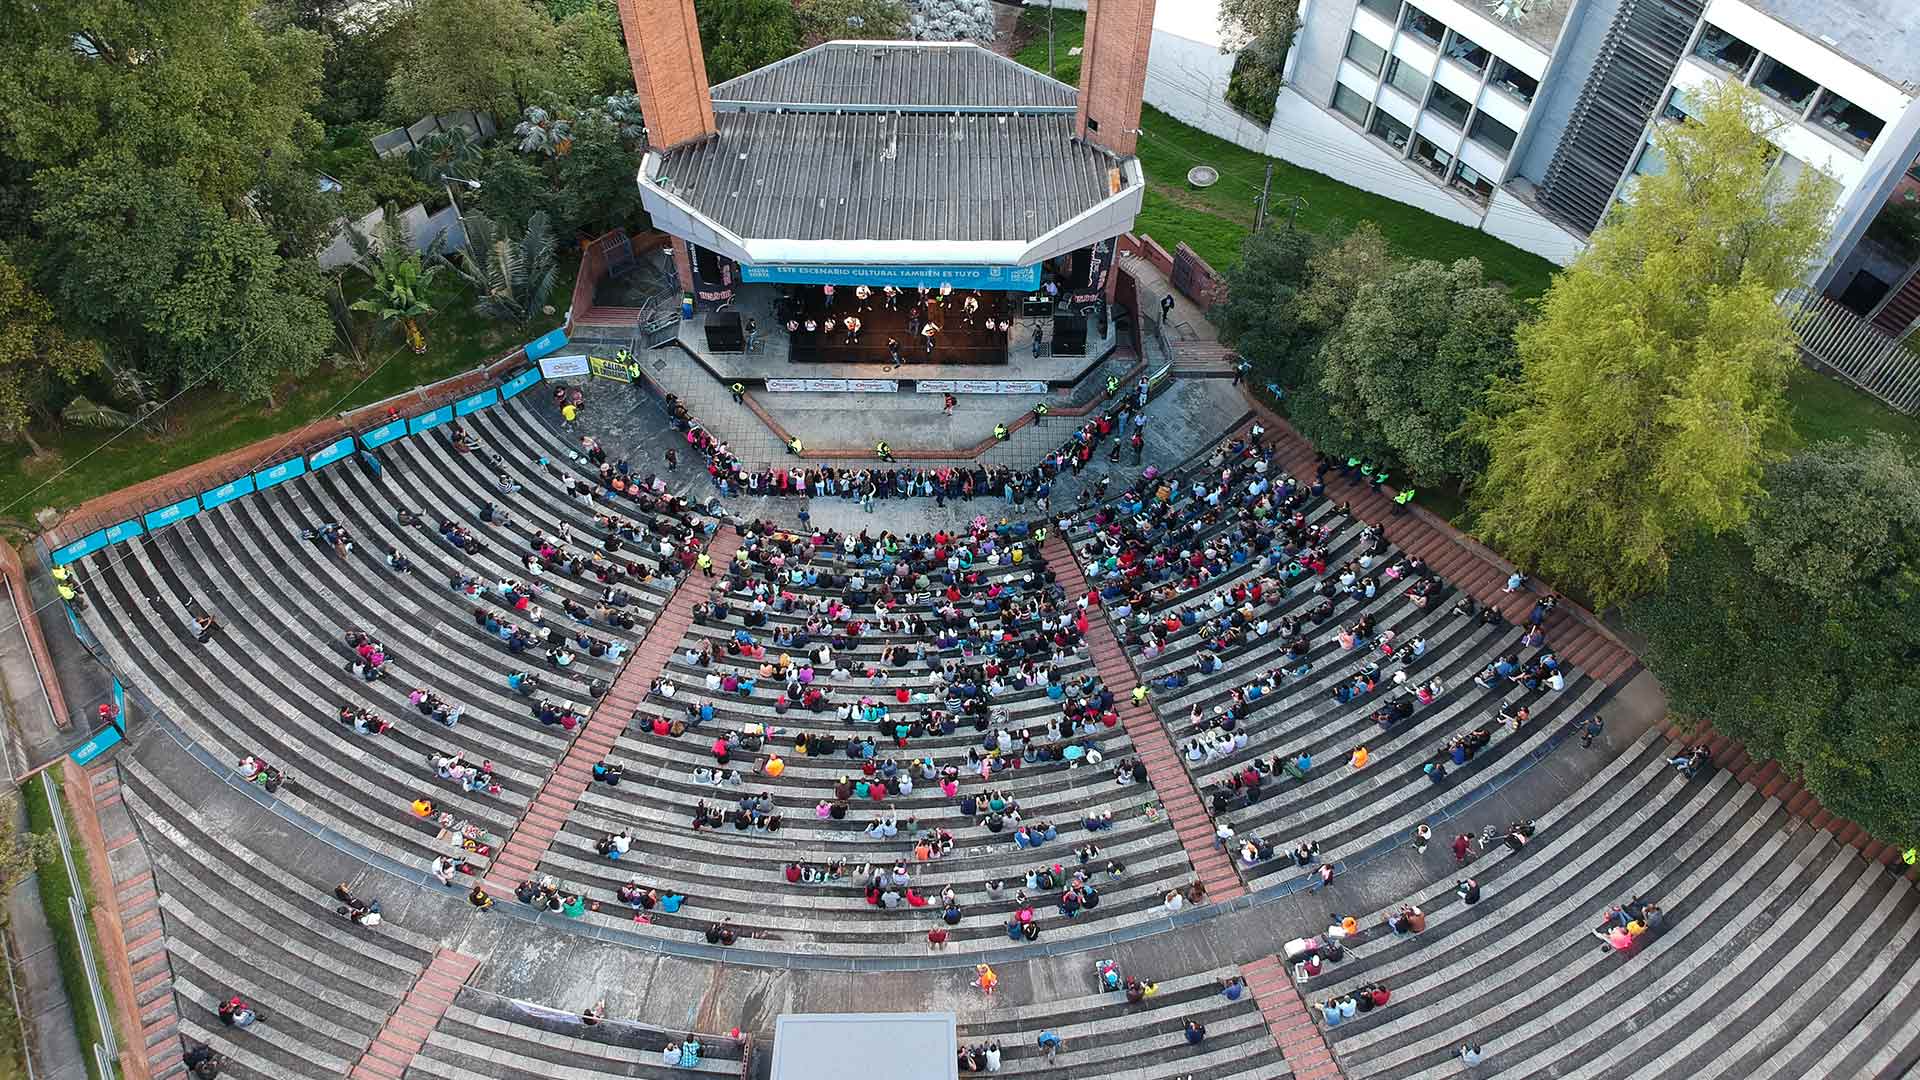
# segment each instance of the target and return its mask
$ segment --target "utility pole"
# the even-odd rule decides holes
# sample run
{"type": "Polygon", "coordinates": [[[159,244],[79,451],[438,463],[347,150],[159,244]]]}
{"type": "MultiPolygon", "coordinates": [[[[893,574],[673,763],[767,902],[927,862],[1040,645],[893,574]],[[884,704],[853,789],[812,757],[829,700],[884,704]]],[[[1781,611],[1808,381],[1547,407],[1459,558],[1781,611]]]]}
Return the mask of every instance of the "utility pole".
{"type": "Polygon", "coordinates": [[[1050,78],[1054,76],[1055,39],[1054,34],[1054,0],[1048,0],[1048,33],[1049,43],[1048,66],[1048,74],[1050,78]]]}
{"type": "Polygon", "coordinates": [[[1257,204],[1256,224],[1254,232],[1258,234],[1262,232],[1267,211],[1271,181],[1274,166],[1270,161],[1266,166],[1262,189],[1257,204]]]}

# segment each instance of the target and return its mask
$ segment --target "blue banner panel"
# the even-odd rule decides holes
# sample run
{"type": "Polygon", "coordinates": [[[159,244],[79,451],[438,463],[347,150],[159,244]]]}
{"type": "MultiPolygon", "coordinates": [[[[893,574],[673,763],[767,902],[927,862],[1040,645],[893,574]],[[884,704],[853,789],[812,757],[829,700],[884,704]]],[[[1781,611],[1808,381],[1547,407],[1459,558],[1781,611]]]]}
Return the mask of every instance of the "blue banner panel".
{"type": "Polygon", "coordinates": [[[499,393],[493,389],[489,389],[456,402],[454,407],[456,416],[464,416],[483,408],[496,404],[499,400],[499,393]]]}
{"type": "Polygon", "coordinates": [[[197,498],[189,497],[172,505],[148,512],[143,518],[146,529],[150,532],[167,526],[196,513],[200,511],[200,504],[197,498]]]}
{"type": "Polygon", "coordinates": [[[65,565],[73,562],[107,546],[110,542],[106,537],[106,530],[100,530],[53,551],[51,557],[54,565],[65,565]]]}
{"type": "Polygon", "coordinates": [[[106,542],[110,544],[132,539],[141,535],[145,530],[138,519],[129,519],[104,530],[106,542]]]}
{"type": "Polygon", "coordinates": [[[256,490],[264,490],[306,473],[305,458],[297,457],[255,473],[254,478],[256,490]]]}
{"type": "Polygon", "coordinates": [[[502,399],[509,399],[541,381],[541,371],[536,367],[511,378],[501,387],[500,392],[502,399]]]}
{"type": "Polygon", "coordinates": [[[535,361],[558,350],[566,345],[569,340],[565,326],[546,333],[523,347],[528,359],[535,361]]]}
{"type": "Polygon", "coordinates": [[[247,476],[202,493],[201,498],[202,509],[212,509],[243,495],[253,492],[255,488],[252,476],[247,476]]]}
{"type": "Polygon", "coordinates": [[[109,726],[98,730],[84,743],[70,752],[71,759],[78,765],[87,765],[109,749],[123,740],[121,732],[117,727],[109,726]]]}
{"type": "Polygon", "coordinates": [[[792,264],[766,263],[739,266],[744,282],[884,286],[937,288],[944,284],[958,288],[1032,292],[1040,286],[1042,265],[1021,266],[792,264]]]}
{"type": "Polygon", "coordinates": [[[443,406],[439,408],[412,418],[408,423],[408,433],[417,434],[441,425],[453,419],[453,411],[451,406],[443,406]]]}
{"type": "Polygon", "coordinates": [[[308,466],[309,470],[315,470],[350,456],[355,450],[355,441],[352,436],[346,436],[308,457],[308,466]]]}
{"type": "Polygon", "coordinates": [[[369,449],[376,448],[408,433],[408,422],[403,419],[396,419],[361,434],[360,439],[362,446],[369,449]]]}

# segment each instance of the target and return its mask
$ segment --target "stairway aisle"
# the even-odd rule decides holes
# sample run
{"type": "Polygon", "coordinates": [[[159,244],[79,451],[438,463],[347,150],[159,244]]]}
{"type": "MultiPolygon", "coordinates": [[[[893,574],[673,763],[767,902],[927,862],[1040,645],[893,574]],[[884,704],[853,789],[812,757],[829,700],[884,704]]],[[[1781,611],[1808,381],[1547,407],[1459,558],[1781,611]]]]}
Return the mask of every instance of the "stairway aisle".
{"type": "MultiPolygon", "coordinates": [[[[1147,769],[1149,779],[1210,899],[1218,902],[1246,895],[1247,891],[1229,857],[1216,844],[1213,823],[1165,727],[1150,706],[1133,705],[1129,692],[1140,680],[1103,616],[1096,614],[1089,621],[1086,640],[1102,681],[1121,701],[1119,710],[1124,728],[1147,769]]],[[[1050,534],[1041,550],[1068,598],[1086,596],[1089,587],[1068,542],[1057,534],[1050,534]]]]}

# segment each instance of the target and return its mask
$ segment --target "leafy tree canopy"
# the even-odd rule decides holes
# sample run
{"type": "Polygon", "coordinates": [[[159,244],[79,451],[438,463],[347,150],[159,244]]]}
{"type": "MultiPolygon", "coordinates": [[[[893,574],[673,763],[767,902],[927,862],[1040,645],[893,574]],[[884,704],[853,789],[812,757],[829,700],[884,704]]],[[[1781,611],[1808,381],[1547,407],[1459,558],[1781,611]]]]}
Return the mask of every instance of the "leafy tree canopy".
{"type": "Polygon", "coordinates": [[[99,345],[89,339],[72,337],[56,322],[51,305],[33,287],[10,259],[0,252],[0,436],[23,434],[35,408],[49,398],[55,389],[100,369],[103,358],[99,345]]]}
{"type": "Polygon", "coordinates": [[[191,177],[172,170],[143,168],[125,156],[106,156],[85,165],[44,170],[36,181],[42,204],[35,221],[45,232],[44,284],[59,309],[126,355],[142,357],[147,372],[182,383],[206,379],[225,389],[250,397],[267,396],[279,379],[304,374],[325,354],[333,335],[318,276],[310,261],[284,261],[270,232],[257,221],[232,218],[198,197],[191,177]]]}
{"type": "Polygon", "coordinates": [[[1318,250],[1312,234],[1288,229],[1253,234],[1244,242],[1241,261],[1225,273],[1226,294],[1208,313],[1223,341],[1229,343],[1270,377],[1289,387],[1299,384],[1302,364],[1310,353],[1302,346],[1311,340],[1317,325],[1308,321],[1300,299],[1311,278],[1310,265],[1318,250]]]}
{"type": "Polygon", "coordinates": [[[135,4],[90,0],[37,3],[6,0],[0,8],[0,112],[0,138],[8,154],[41,167],[75,164],[106,151],[125,156],[144,167],[165,167],[189,182],[197,193],[229,207],[260,182],[264,159],[293,158],[318,135],[306,108],[317,100],[323,37],[291,26],[270,32],[245,0],[154,0],[135,4]]]}
{"type": "Polygon", "coordinates": [[[697,7],[697,18],[710,82],[716,84],[742,75],[800,51],[802,43],[799,21],[789,0],[704,0],[697,7]]]}
{"type": "Polygon", "coordinates": [[[1660,585],[1674,553],[1700,530],[1720,532],[1742,525],[1784,433],[1784,388],[1794,362],[1795,338],[1773,297],[1799,281],[1822,236],[1830,191],[1811,169],[1790,189],[1770,167],[1770,145],[1757,127],[1763,111],[1746,89],[1729,85],[1699,95],[1697,121],[1657,124],[1653,143],[1669,164],[1666,174],[1643,177],[1541,301],[1541,317],[1518,331],[1521,374],[1497,383],[1474,430],[1490,456],[1485,478],[1475,491],[1476,531],[1507,555],[1603,607],[1660,585]]]}
{"type": "Polygon", "coordinates": [[[1323,374],[1318,387],[1328,397],[1328,408],[1347,430],[1347,441],[1330,449],[1359,449],[1379,460],[1397,460],[1417,483],[1430,484],[1476,472],[1475,448],[1460,431],[1494,378],[1511,376],[1516,368],[1513,334],[1522,314],[1504,288],[1486,283],[1478,260],[1464,259],[1449,265],[1420,259],[1385,278],[1362,285],[1344,319],[1322,351],[1323,374]]]}
{"type": "Polygon", "coordinates": [[[414,10],[415,24],[404,59],[389,82],[389,107],[410,119],[470,109],[516,116],[532,101],[545,97],[555,82],[553,59],[559,30],[547,13],[522,0],[418,0],[414,10]]]}

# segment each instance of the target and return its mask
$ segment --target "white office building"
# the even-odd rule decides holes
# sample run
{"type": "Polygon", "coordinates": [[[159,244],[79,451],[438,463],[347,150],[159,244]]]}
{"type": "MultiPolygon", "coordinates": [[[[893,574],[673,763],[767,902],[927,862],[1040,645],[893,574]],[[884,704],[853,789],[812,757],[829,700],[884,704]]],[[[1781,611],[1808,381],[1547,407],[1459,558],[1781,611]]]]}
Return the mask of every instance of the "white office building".
{"type": "MultiPolygon", "coordinates": [[[[1886,309],[1914,275],[1860,244],[1869,224],[1898,189],[1920,150],[1920,0],[1311,0],[1301,0],[1301,22],[1270,125],[1236,112],[1223,98],[1235,58],[1221,53],[1217,9],[1211,0],[1158,6],[1146,90],[1147,102],[1187,122],[1282,159],[1477,228],[1558,262],[1569,261],[1636,173],[1662,167],[1647,141],[1653,122],[1686,114],[1692,95],[1711,80],[1735,79],[1753,87],[1785,120],[1772,135],[1781,171],[1817,169],[1837,182],[1833,228],[1815,286],[1837,297],[1851,290],[1861,315],[1886,309]]],[[[1920,282],[1915,282],[1913,315],[1920,316],[1920,282]]]]}

